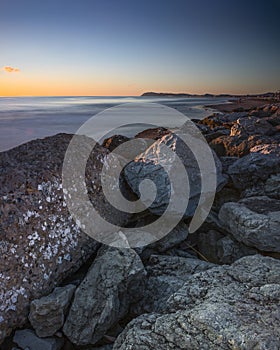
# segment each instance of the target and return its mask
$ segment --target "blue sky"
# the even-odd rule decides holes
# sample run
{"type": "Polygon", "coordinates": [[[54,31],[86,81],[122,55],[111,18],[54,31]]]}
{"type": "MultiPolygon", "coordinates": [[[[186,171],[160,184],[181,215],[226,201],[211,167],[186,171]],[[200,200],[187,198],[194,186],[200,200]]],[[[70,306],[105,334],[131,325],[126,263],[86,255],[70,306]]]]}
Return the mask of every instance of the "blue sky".
{"type": "Polygon", "coordinates": [[[252,93],[280,89],[280,69],[279,26],[280,0],[262,1],[216,1],[184,1],[180,0],[166,1],[88,0],[73,2],[62,0],[44,2],[15,0],[1,2],[0,21],[0,67],[8,66],[17,68],[21,71],[9,73],[2,70],[0,74],[0,95],[10,94],[87,95],[136,95],[146,91],[165,91],[202,93],[206,92],[219,93],[252,93]]]}

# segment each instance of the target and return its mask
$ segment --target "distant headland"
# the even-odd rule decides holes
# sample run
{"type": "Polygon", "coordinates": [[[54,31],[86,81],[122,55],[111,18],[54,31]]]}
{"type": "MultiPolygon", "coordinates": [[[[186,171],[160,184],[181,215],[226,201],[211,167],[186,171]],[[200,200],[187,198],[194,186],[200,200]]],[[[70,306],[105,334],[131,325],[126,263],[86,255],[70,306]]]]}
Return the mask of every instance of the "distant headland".
{"type": "Polygon", "coordinates": [[[209,98],[213,97],[218,98],[218,97],[225,98],[235,98],[248,97],[269,98],[273,98],[280,95],[280,94],[279,90],[278,92],[269,92],[258,94],[237,95],[231,94],[209,94],[211,93],[199,94],[180,93],[160,92],[146,92],[141,95],[141,97],[167,97],[186,98],[193,97],[191,98],[197,97],[202,98],[209,98]]]}

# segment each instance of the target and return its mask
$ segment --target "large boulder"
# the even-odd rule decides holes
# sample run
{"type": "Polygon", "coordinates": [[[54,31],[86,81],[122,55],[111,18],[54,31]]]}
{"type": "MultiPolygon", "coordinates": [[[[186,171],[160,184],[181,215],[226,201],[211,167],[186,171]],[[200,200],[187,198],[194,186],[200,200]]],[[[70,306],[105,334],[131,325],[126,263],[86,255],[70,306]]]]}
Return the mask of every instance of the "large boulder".
{"type": "Polygon", "coordinates": [[[280,172],[280,148],[279,144],[266,144],[254,147],[253,147],[248,155],[238,160],[228,167],[228,173],[231,178],[235,187],[239,190],[248,190],[249,188],[256,187],[261,188],[255,193],[262,191],[268,195],[275,195],[280,192],[278,179],[280,172]]]}
{"type": "Polygon", "coordinates": [[[250,117],[239,119],[237,120],[231,128],[231,131],[230,136],[234,136],[247,137],[250,135],[267,135],[269,136],[275,134],[276,130],[270,123],[263,119],[257,118],[258,117],[248,116],[250,117]]]}
{"type": "MultiPolygon", "coordinates": [[[[190,185],[190,192],[188,205],[183,217],[189,218],[193,216],[198,204],[201,193],[201,172],[210,173],[217,178],[217,190],[221,189],[227,181],[222,174],[222,166],[217,156],[213,153],[214,161],[215,159],[216,169],[209,169],[205,164],[206,169],[199,169],[195,156],[187,145],[183,141],[183,140],[174,134],[170,133],[155,142],[143,153],[138,156],[124,168],[125,177],[133,192],[140,197],[141,195],[139,188],[140,183],[146,179],[153,180],[157,191],[155,199],[148,208],[151,213],[159,216],[164,213],[169,203],[170,197],[173,195],[178,203],[185,203],[187,195],[184,189],[186,185],[181,169],[176,161],[177,155],[180,159],[181,163],[187,172],[190,185]],[[166,169],[168,169],[171,175],[177,181],[171,181],[166,169]],[[167,154],[166,148],[173,152],[167,154]]],[[[202,157],[207,155],[202,153],[202,157]]],[[[174,212],[177,212],[175,207],[174,212]]]]}
{"type": "MultiPolygon", "coordinates": [[[[0,287],[0,343],[16,327],[21,327],[27,320],[29,303],[33,300],[48,294],[65,278],[70,275],[82,265],[89,257],[95,253],[100,245],[81,230],[79,224],[74,221],[68,210],[64,197],[62,185],[62,169],[65,153],[73,135],[60,134],[45,139],[32,141],[8,151],[0,153],[0,287]]],[[[99,176],[108,151],[98,145],[93,149],[87,164],[86,175],[89,197],[93,205],[97,207],[100,214],[108,217],[118,223],[126,222],[127,217],[114,210],[109,203],[104,202],[104,197],[99,176]]]]}
{"type": "Polygon", "coordinates": [[[141,316],[133,320],[120,335],[114,345],[113,350],[124,350],[133,349],[150,350],[154,349],[163,350],[195,350],[240,349],[252,350],[256,349],[277,350],[280,346],[280,323],[279,312],[280,290],[280,261],[272,258],[257,255],[242,258],[230,266],[218,266],[206,271],[197,273],[190,277],[183,287],[169,298],[167,310],[163,313],[153,313],[141,316]]]}
{"type": "Polygon", "coordinates": [[[268,252],[276,252],[280,253],[280,201],[263,196],[264,197],[253,197],[241,200],[236,203],[233,202],[225,203],[220,210],[219,215],[219,219],[221,223],[228,232],[233,235],[235,239],[249,246],[268,252]]]}
{"type": "Polygon", "coordinates": [[[141,260],[134,250],[105,247],[99,251],[97,258],[96,258],[83,281],[77,289],[67,318],[63,328],[63,332],[70,340],[73,344],[80,345],[95,344],[105,335],[109,329],[125,316],[129,309],[130,304],[136,302],[142,297],[144,289],[146,272],[141,260]]]}

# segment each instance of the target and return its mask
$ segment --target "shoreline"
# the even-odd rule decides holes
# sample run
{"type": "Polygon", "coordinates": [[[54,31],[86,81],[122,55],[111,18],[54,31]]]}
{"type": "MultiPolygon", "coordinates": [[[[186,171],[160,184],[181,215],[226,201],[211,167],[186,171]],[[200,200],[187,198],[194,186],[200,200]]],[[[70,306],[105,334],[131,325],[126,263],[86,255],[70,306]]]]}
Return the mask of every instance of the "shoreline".
{"type": "Polygon", "coordinates": [[[223,113],[242,112],[244,112],[261,107],[267,104],[271,104],[279,102],[279,100],[272,98],[248,98],[244,97],[246,98],[233,99],[229,99],[227,103],[209,105],[205,105],[204,107],[205,109],[209,109],[223,113]]]}

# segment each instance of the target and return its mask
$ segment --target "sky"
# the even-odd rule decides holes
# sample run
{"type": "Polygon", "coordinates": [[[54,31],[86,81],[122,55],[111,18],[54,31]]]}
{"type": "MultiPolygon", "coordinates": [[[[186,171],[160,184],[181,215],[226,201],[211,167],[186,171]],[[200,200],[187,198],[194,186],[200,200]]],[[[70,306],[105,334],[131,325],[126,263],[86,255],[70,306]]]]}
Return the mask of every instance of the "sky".
{"type": "Polygon", "coordinates": [[[280,90],[280,37],[279,22],[280,0],[253,1],[245,0],[129,0],[81,0],[77,1],[55,0],[42,1],[26,0],[0,1],[0,96],[57,96],[93,95],[120,96],[124,95],[137,96],[146,91],[200,93],[224,93],[243,94],[280,90]]]}

